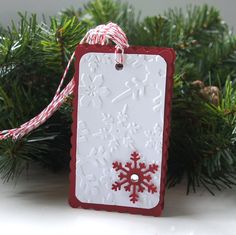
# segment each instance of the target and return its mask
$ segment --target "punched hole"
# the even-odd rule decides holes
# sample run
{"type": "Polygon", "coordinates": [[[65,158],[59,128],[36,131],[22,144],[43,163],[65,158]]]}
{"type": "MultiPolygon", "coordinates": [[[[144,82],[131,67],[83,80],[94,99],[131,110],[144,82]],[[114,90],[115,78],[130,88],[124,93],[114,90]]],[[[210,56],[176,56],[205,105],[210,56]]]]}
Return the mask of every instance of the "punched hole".
{"type": "Polygon", "coordinates": [[[116,70],[120,71],[121,70],[123,69],[123,64],[119,63],[118,62],[115,66],[116,70]]]}

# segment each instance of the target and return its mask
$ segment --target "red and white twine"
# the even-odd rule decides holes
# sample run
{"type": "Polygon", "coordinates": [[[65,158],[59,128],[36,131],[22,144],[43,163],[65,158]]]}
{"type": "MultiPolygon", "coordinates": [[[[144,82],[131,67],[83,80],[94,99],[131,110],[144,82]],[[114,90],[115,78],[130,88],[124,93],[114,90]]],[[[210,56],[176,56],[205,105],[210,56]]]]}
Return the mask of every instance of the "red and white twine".
{"type": "MultiPolygon", "coordinates": [[[[72,61],[73,61],[75,55],[75,51],[71,57],[66,68],[62,77],[60,83],[54,96],[51,102],[43,111],[33,118],[19,127],[14,129],[0,131],[0,141],[9,138],[15,139],[19,139],[23,137],[44,123],[58,110],[68,97],[72,94],[74,89],[75,83],[74,76],[72,79],[62,91],[61,89],[63,84],[72,61]]],[[[117,25],[111,22],[106,25],[100,25],[93,29],[89,30],[81,41],[80,44],[86,43],[91,44],[98,44],[103,45],[108,44],[111,40],[116,44],[115,49],[116,62],[122,64],[124,61],[123,53],[125,48],[129,47],[128,41],[126,36],[122,29],[117,25]]]]}

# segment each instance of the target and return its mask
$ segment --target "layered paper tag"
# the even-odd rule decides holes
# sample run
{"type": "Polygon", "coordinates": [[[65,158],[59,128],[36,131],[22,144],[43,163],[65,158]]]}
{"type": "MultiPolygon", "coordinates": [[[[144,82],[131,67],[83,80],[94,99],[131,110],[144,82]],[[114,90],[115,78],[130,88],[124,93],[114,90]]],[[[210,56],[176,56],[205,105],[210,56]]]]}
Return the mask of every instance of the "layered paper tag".
{"type": "Polygon", "coordinates": [[[170,108],[173,82],[172,77],[173,73],[175,54],[172,49],[162,48],[130,47],[124,51],[124,62],[122,66],[116,64],[115,48],[111,46],[78,45],[76,52],[75,95],[73,105],[73,112],[71,164],[70,187],[70,204],[74,207],[91,208],[99,210],[115,211],[158,216],[162,211],[164,200],[167,154],[170,119],[170,108]]]}

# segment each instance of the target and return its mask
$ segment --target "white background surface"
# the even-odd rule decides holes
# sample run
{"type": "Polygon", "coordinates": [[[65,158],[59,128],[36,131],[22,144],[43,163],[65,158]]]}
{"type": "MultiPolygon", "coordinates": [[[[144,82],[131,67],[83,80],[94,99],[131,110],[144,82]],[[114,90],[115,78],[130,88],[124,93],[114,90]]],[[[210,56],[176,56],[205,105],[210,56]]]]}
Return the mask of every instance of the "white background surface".
{"type": "MultiPolygon", "coordinates": [[[[128,2],[134,6],[137,12],[141,10],[143,16],[159,14],[163,14],[161,13],[168,8],[180,7],[184,7],[190,4],[196,4],[200,5],[204,3],[207,3],[216,7],[220,9],[222,16],[227,23],[232,27],[236,28],[235,12],[236,6],[236,0],[144,0],[122,0],[122,2],[128,2]]],[[[76,8],[82,7],[84,3],[88,2],[88,0],[39,0],[0,0],[0,23],[4,25],[9,24],[11,19],[17,19],[17,11],[24,11],[35,12],[39,14],[51,15],[55,15],[59,11],[64,8],[72,6],[76,8]]]]}
{"type": "Polygon", "coordinates": [[[186,186],[182,184],[174,188],[167,190],[165,200],[165,208],[162,217],[151,217],[136,215],[96,211],[70,208],[67,201],[69,181],[67,174],[55,174],[49,173],[40,169],[29,173],[28,176],[22,176],[16,184],[12,182],[0,185],[0,234],[5,235],[62,235],[66,234],[87,235],[174,235],[236,235],[236,196],[235,198],[236,189],[218,192],[215,197],[211,195],[203,189],[199,189],[198,193],[186,196],[185,192],[186,186]]]}

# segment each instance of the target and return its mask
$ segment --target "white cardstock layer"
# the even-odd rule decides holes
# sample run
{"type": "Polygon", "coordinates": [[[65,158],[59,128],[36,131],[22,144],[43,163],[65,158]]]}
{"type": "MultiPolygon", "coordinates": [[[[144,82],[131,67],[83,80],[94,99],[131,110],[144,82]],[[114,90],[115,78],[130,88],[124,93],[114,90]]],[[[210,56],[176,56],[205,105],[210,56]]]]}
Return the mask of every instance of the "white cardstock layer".
{"type": "Polygon", "coordinates": [[[79,87],[77,131],[76,162],[76,196],[81,202],[99,204],[143,208],[153,208],[158,204],[160,197],[160,186],[162,155],[163,129],[164,119],[166,78],[167,66],[166,61],[159,55],[130,54],[124,55],[125,62],[122,70],[115,69],[115,55],[111,53],[89,53],[82,56],[79,66],[79,87]],[[118,161],[125,165],[125,163],[130,161],[130,155],[133,151],[137,151],[140,155],[140,162],[144,162],[147,166],[155,162],[159,167],[157,172],[152,175],[152,181],[157,187],[157,192],[152,194],[146,190],[143,192],[138,193],[140,199],[135,203],[131,202],[129,197],[130,193],[123,188],[117,191],[112,190],[112,185],[115,181],[119,181],[118,174],[112,167],[113,162],[118,161]]]}

